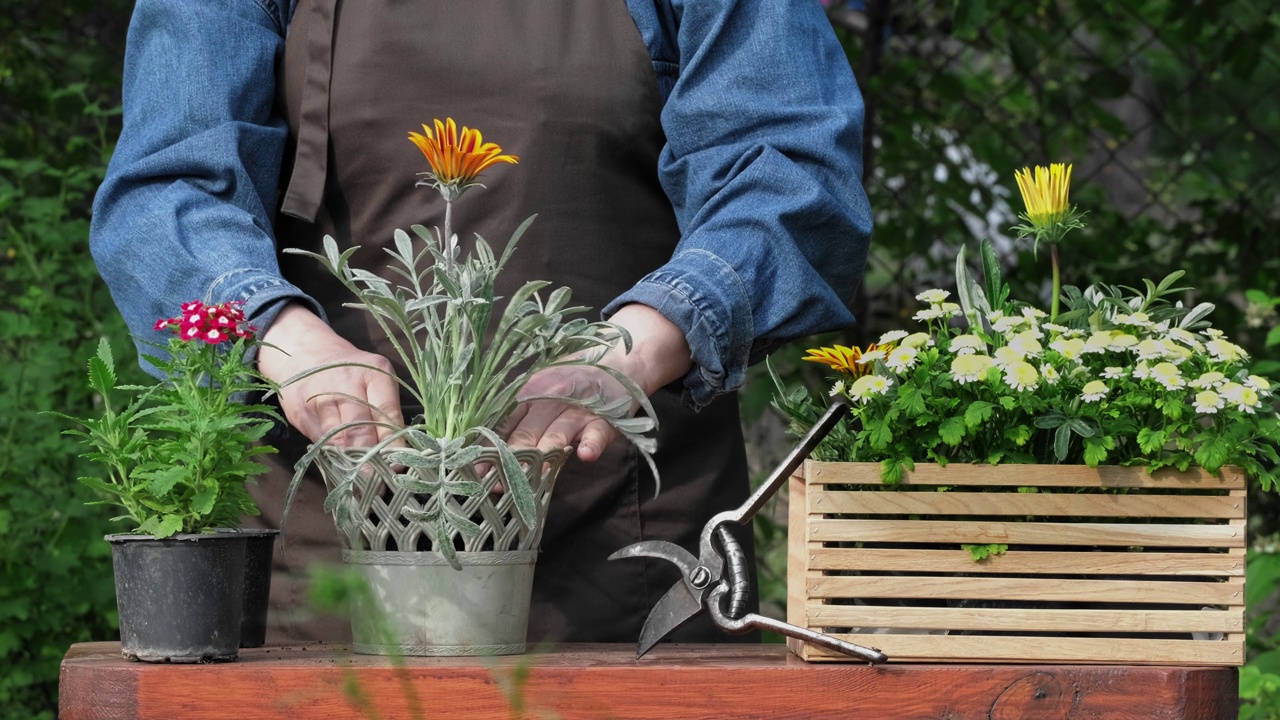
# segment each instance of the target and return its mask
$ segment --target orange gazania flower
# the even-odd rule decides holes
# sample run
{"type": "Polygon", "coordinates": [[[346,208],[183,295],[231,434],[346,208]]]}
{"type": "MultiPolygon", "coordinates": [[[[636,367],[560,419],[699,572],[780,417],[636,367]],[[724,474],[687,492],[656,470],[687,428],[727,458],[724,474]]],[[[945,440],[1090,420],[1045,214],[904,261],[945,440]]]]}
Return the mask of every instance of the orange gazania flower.
{"type": "Polygon", "coordinates": [[[803,360],[825,364],[845,375],[854,378],[861,377],[870,373],[872,369],[872,363],[861,364],[857,362],[867,353],[877,350],[877,345],[873,343],[868,345],[865,351],[857,347],[848,347],[840,345],[807,350],[808,355],[803,360]]]}
{"type": "Polygon", "coordinates": [[[476,184],[477,177],[486,169],[497,163],[517,164],[517,156],[503,154],[500,146],[491,142],[484,142],[481,132],[464,126],[460,133],[453,119],[449,118],[443,124],[439,119],[434,120],[434,130],[426,124],[422,125],[424,133],[409,132],[409,139],[421,150],[431,167],[431,172],[426,174],[429,178],[420,183],[439,189],[448,201],[456,200],[467,188],[476,184]]]}

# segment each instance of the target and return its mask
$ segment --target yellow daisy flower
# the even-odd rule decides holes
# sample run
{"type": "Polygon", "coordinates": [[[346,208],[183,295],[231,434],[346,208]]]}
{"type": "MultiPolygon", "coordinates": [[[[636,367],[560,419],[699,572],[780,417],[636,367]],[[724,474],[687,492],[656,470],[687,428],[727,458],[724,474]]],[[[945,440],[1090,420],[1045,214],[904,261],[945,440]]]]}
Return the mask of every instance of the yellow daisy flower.
{"type": "Polygon", "coordinates": [[[877,345],[873,343],[867,347],[865,351],[857,347],[848,347],[840,345],[807,350],[808,355],[801,360],[824,364],[851,378],[858,378],[869,374],[873,368],[870,363],[859,363],[865,354],[877,350],[877,345]]]}
{"type": "Polygon", "coordinates": [[[1015,177],[1027,210],[1026,215],[1031,225],[1038,228],[1047,227],[1063,219],[1069,210],[1068,198],[1072,166],[1054,162],[1048,168],[1036,166],[1033,173],[1030,167],[1015,172],[1015,177]]]}

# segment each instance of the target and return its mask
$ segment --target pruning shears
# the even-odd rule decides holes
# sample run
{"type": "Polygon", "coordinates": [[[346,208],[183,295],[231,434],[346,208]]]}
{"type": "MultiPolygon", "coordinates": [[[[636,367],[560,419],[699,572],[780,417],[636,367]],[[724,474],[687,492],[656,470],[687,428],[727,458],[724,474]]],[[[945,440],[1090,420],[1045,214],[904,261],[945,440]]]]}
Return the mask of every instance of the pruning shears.
{"type": "Polygon", "coordinates": [[[749,586],[749,572],[745,553],[728,529],[729,524],[747,525],[763,506],[786,482],[800,464],[850,409],[844,398],[836,398],[832,405],[770,476],[738,509],[718,513],[702,528],[697,557],[681,546],[665,541],[644,541],[627,546],[610,556],[610,560],[641,557],[661,558],[673,563],[681,570],[682,578],[665,593],[648,616],[639,638],[637,658],[642,657],[663,638],[706,610],[717,627],[729,633],[740,634],[756,629],[769,630],[875,664],[888,660],[878,649],[859,646],[828,635],[745,611],[749,586]]]}

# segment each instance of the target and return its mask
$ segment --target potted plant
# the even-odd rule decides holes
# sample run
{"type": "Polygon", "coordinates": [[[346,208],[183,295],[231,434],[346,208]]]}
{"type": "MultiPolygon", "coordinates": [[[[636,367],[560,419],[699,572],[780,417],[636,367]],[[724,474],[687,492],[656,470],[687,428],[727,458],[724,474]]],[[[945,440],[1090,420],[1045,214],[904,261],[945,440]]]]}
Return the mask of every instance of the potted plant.
{"type": "MultiPolygon", "coordinates": [[[[398,283],[349,265],[355,246],[340,253],[333,237],[324,238],[325,255],[289,250],[314,257],[352,293],[356,307],[370,313],[394,346],[408,378],[392,377],[424,412],[398,427],[370,405],[374,419],[339,425],[318,440],[299,461],[286,512],[298,483],[311,463],[318,465],[330,490],[324,507],[333,515],[343,541],[345,562],[360,568],[372,590],[352,607],[354,650],[361,653],[423,655],[513,654],[523,652],[538,544],[556,475],[571,450],[511,449],[497,429],[517,406],[517,394],[534,374],[554,368],[591,365],[615,379],[624,391],[613,397],[601,391],[556,398],[594,412],[634,443],[653,469],[655,414],[642,390],[626,376],[598,363],[605,350],[620,341],[629,349],[631,340],[621,327],[574,317],[587,309],[570,305],[571,290],[559,287],[544,295],[548,282],[529,282],[507,298],[495,297],[494,284],[534,217],[518,227],[500,256],[477,234],[474,253],[463,256],[451,226],[453,205],[478,184],[479,173],[496,164],[519,162],[469,127],[460,130],[451,119],[410,135],[432,168],[418,184],[438,191],[446,204],[443,232],[413,225],[414,236],[396,229],[391,254],[398,283]],[[338,448],[330,441],[352,426],[371,424],[391,431],[372,448],[338,448]],[[630,417],[638,405],[646,415],[630,417]]],[[[286,381],[285,385],[336,366],[321,365],[286,381]]]]}
{"type": "MultiPolygon", "coordinates": [[[[235,302],[209,305],[196,301],[182,304],[179,316],[159,320],[154,329],[172,332],[164,354],[148,358],[165,378],[153,386],[117,386],[113,353],[105,337],[89,362],[89,384],[102,398],[102,416],[95,418],[71,418],[80,428],[67,431],[92,449],[85,456],[105,466],[107,478],[81,477],[80,481],[108,496],[95,504],[112,504],[124,510],[115,520],[130,523],[127,532],[106,536],[112,548],[122,647],[124,657],[151,662],[198,662],[236,659],[248,601],[251,626],[265,608],[265,592],[260,588],[254,598],[245,596],[246,547],[254,537],[254,561],[270,563],[271,534],[237,532],[241,516],[258,514],[245,484],[267,469],[254,459],[275,449],[258,443],[272,425],[273,412],[267,406],[242,404],[236,400],[249,393],[267,390],[269,385],[244,362],[255,333],[235,302]]],[[[250,631],[245,640],[261,644],[250,631]]]]}
{"type": "MultiPolygon", "coordinates": [[[[1269,381],[1248,371],[1246,353],[1207,323],[1213,305],[1179,303],[1181,271],[1137,289],[1098,283],[1083,290],[1059,285],[1058,246],[1066,232],[1082,226],[1079,213],[1066,202],[1070,167],[1054,166],[1018,175],[1028,209],[1022,233],[1050,246],[1054,267],[1054,297],[1048,311],[1011,298],[989,243],[982,244],[982,281],[971,278],[962,253],[956,264],[957,303],[942,289],[920,293],[919,329],[889,331],[868,351],[838,346],[810,350],[806,359],[828,365],[840,375],[829,392],[852,404],[851,417],[816,452],[792,487],[791,622],[853,635],[877,632],[874,642],[895,660],[1242,663],[1246,477],[1268,491],[1275,485],[1280,434],[1269,381]]],[[[781,392],[777,404],[803,431],[820,410],[803,389],[781,392]]]]}

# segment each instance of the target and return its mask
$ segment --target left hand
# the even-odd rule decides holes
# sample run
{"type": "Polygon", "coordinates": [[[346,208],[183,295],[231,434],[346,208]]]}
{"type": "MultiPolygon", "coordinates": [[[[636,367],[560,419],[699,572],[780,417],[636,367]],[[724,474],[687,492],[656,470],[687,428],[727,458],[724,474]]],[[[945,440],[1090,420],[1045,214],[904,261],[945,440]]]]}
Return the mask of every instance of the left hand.
{"type": "MultiPolygon", "coordinates": [[[[605,354],[600,363],[628,375],[648,396],[669,383],[684,376],[692,366],[690,350],[682,331],[654,309],[641,304],[631,304],[623,307],[609,320],[627,330],[632,338],[632,352],[626,353],[620,342],[605,354]]],[[[606,447],[621,436],[607,422],[578,407],[554,400],[522,401],[504,424],[505,436],[511,447],[535,447],[543,452],[576,444],[578,458],[591,463],[600,457],[606,447]]],[[[576,397],[587,397],[603,392],[607,399],[623,398],[626,394],[620,382],[605,372],[588,366],[550,368],[534,375],[520,392],[519,398],[548,394],[572,395],[576,397]]]]}

